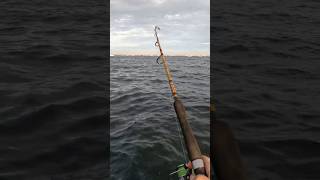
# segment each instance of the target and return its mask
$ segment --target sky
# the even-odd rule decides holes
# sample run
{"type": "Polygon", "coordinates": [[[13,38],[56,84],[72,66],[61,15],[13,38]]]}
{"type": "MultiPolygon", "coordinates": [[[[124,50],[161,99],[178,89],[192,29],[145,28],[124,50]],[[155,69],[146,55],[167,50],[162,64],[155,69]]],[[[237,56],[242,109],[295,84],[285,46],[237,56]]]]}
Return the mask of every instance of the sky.
{"type": "Polygon", "coordinates": [[[111,55],[159,55],[159,50],[154,45],[156,40],[154,36],[154,27],[155,25],[159,26],[161,30],[158,33],[161,45],[165,55],[210,56],[210,0],[111,0],[110,3],[110,19],[110,29],[111,55]]]}

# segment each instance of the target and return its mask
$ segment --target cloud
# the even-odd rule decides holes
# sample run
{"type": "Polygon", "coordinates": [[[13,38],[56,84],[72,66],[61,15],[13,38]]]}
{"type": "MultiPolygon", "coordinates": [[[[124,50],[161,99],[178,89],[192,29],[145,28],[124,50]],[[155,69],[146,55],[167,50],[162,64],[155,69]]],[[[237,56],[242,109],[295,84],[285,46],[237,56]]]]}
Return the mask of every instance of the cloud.
{"type": "Polygon", "coordinates": [[[139,54],[157,54],[158,50],[154,46],[155,41],[153,28],[155,24],[161,27],[161,31],[159,32],[160,40],[165,51],[173,54],[187,52],[203,53],[209,55],[210,44],[208,43],[210,39],[210,0],[135,0],[111,0],[111,33],[111,53],[114,54],[123,52],[127,52],[139,54]]]}

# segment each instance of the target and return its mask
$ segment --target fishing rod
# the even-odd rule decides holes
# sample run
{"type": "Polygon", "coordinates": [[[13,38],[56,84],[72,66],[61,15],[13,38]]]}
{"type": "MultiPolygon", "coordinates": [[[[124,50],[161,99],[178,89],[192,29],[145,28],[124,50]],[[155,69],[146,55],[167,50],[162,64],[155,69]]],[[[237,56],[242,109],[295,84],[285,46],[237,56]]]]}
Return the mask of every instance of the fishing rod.
{"type": "MultiPolygon", "coordinates": [[[[175,84],[173,83],[173,79],[171,74],[167,60],[165,56],[161,47],[157,31],[161,29],[157,26],[156,25],[154,29],[155,33],[156,41],[155,46],[159,48],[160,54],[160,55],[157,59],[157,63],[159,63],[159,59],[161,59],[168,81],[171,92],[174,99],[174,106],[175,110],[184,138],[185,143],[188,153],[189,160],[191,161],[193,170],[196,175],[206,175],[204,165],[204,163],[201,156],[202,156],[198,143],[188,122],[187,117],[186,111],[184,106],[180,99],[178,98],[175,84]]],[[[185,166],[179,165],[177,168],[178,178],[182,177],[183,175],[188,176],[187,169],[185,166]]]]}

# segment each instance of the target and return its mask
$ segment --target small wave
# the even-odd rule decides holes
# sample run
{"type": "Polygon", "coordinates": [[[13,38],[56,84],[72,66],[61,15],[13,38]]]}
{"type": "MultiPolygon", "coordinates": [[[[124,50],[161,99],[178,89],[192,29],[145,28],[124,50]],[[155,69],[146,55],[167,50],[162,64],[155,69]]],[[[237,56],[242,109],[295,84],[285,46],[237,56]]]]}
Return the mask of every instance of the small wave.
{"type": "Polygon", "coordinates": [[[219,50],[220,53],[224,53],[237,52],[245,52],[249,51],[249,48],[243,45],[231,45],[233,46],[226,47],[222,49],[219,50]]]}

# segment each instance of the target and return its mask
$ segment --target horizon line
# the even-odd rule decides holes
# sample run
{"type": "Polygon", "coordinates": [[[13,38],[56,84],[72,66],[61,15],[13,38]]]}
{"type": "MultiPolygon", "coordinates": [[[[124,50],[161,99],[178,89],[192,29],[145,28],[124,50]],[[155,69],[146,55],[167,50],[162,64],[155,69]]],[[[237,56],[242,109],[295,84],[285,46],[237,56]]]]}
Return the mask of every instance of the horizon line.
{"type": "MultiPolygon", "coordinates": [[[[110,54],[110,57],[121,56],[140,56],[151,57],[149,56],[156,57],[160,55],[145,55],[129,54],[113,54],[115,55],[110,54]]],[[[164,56],[169,56],[173,57],[177,56],[186,57],[210,57],[210,55],[166,55],[164,56]]]]}

